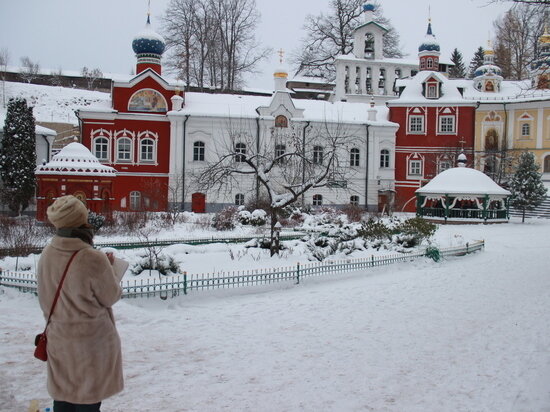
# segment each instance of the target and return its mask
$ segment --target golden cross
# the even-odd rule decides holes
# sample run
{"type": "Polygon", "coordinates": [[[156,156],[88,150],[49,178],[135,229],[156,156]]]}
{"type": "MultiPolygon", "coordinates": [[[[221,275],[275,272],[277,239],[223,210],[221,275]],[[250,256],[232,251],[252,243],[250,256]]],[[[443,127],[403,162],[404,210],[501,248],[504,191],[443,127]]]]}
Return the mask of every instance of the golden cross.
{"type": "Polygon", "coordinates": [[[461,145],[461,149],[463,152],[464,148],[464,145],[466,142],[463,137],[462,138],[459,142],[461,145]]]}
{"type": "Polygon", "coordinates": [[[283,59],[285,52],[282,48],[276,53],[278,53],[280,58],[280,62],[281,64],[283,63],[283,59]]]}

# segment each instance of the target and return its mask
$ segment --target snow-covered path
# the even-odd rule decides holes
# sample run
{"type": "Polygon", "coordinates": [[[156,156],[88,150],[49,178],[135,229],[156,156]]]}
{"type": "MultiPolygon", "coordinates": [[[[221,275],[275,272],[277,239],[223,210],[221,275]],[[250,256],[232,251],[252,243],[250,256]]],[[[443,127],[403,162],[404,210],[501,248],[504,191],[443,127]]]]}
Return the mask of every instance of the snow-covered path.
{"type": "MultiPolygon", "coordinates": [[[[355,411],[446,412],[474,411],[535,412],[550,411],[550,281],[548,236],[550,221],[490,226],[441,227],[437,236],[441,241],[461,235],[466,239],[486,239],[486,251],[437,263],[427,260],[376,268],[365,273],[305,280],[302,284],[216,294],[196,294],[169,301],[151,300],[122,301],[116,305],[115,312],[124,347],[126,391],[104,402],[104,411],[355,411]]],[[[6,289],[0,296],[0,409],[4,411],[25,411],[31,398],[39,398],[46,406],[45,365],[32,358],[32,338],[43,325],[36,298],[6,289]]]]}

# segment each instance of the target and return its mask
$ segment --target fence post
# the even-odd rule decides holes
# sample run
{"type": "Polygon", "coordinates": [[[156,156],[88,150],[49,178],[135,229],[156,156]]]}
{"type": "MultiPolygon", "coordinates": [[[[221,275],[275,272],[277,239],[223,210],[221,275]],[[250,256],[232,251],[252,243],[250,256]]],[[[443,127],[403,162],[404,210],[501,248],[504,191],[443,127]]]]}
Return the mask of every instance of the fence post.
{"type": "Polygon", "coordinates": [[[297,284],[301,283],[300,282],[300,264],[298,261],[297,266],[297,284]]]}
{"type": "Polygon", "coordinates": [[[184,295],[187,295],[187,272],[185,271],[183,272],[184,278],[184,295]]]}
{"type": "Polygon", "coordinates": [[[466,246],[466,254],[470,253],[469,252],[469,244],[467,241],[466,246]]]}

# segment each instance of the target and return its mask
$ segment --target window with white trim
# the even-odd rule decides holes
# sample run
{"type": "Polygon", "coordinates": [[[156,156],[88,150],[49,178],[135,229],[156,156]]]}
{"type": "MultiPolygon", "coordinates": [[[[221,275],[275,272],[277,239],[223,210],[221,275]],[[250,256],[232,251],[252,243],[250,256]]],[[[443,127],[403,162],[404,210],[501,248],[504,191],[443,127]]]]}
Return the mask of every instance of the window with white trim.
{"type": "Polygon", "coordinates": [[[235,158],[235,162],[245,162],[246,154],[246,144],[244,143],[236,143],[235,146],[235,154],[236,152],[235,158]]]}
{"type": "Polygon", "coordinates": [[[319,146],[314,146],[313,149],[313,158],[312,160],[314,164],[322,164],[323,162],[323,147],[319,146]]]}
{"type": "Polygon", "coordinates": [[[129,138],[122,137],[124,138],[119,138],[117,142],[117,159],[118,161],[129,162],[132,160],[132,140],[129,138]]]}
{"type": "Polygon", "coordinates": [[[407,173],[411,176],[422,176],[422,161],[420,160],[409,160],[409,173],[407,173]]]}
{"type": "Polygon", "coordinates": [[[415,115],[411,115],[410,117],[409,115],[409,133],[423,133],[424,131],[424,116],[415,115]]]}
{"type": "Polygon", "coordinates": [[[523,123],[521,126],[521,136],[522,138],[526,138],[530,137],[530,124],[528,123],[523,123]]]}
{"type": "Polygon", "coordinates": [[[446,170],[451,168],[451,162],[447,160],[443,160],[439,162],[438,167],[438,173],[440,173],[446,170]]]}
{"type": "Polygon", "coordinates": [[[141,192],[137,191],[133,191],[131,192],[130,193],[130,209],[135,211],[141,209],[141,192]]]}
{"type": "Polygon", "coordinates": [[[385,149],[382,149],[380,153],[380,168],[388,168],[390,164],[390,155],[389,150],[385,149]]]}
{"type": "Polygon", "coordinates": [[[239,193],[235,195],[235,204],[236,206],[240,206],[244,205],[245,201],[244,194],[240,193],[239,193]]]}
{"type": "Polygon", "coordinates": [[[354,206],[359,206],[359,196],[355,195],[354,195],[350,197],[350,204],[354,206]]]}
{"type": "Polygon", "coordinates": [[[140,161],[147,162],[153,162],[155,159],[155,155],[154,157],[155,151],[155,141],[152,139],[146,138],[141,140],[140,145],[140,161]]]}
{"type": "Polygon", "coordinates": [[[440,116],[439,119],[439,133],[455,133],[455,117],[453,116],[440,116]]]}
{"type": "Polygon", "coordinates": [[[360,165],[360,152],[358,148],[352,148],[350,151],[350,166],[353,167],[359,167],[360,165]]]}
{"type": "Polygon", "coordinates": [[[284,162],[284,158],[280,158],[282,155],[283,157],[286,151],[286,146],[282,144],[278,144],[276,145],[275,146],[275,160],[276,158],[278,162],[284,162]]]}
{"type": "Polygon", "coordinates": [[[94,139],[94,154],[96,158],[100,161],[107,161],[109,160],[108,151],[109,143],[107,138],[103,137],[99,137],[94,139]]]}
{"type": "Polygon", "coordinates": [[[427,68],[429,69],[433,68],[433,60],[432,58],[428,58],[427,61],[427,68]]]}
{"type": "Polygon", "coordinates": [[[425,68],[425,59],[420,59],[420,70],[424,70],[425,68]]]}
{"type": "Polygon", "coordinates": [[[314,195],[313,196],[313,206],[322,206],[323,202],[323,198],[322,195],[318,194],[314,195]]]}
{"type": "Polygon", "coordinates": [[[437,84],[427,84],[426,97],[427,98],[429,98],[434,99],[438,97],[438,88],[437,84]]]}
{"type": "Polygon", "coordinates": [[[198,141],[193,144],[193,161],[204,161],[205,159],[205,143],[201,141],[198,141]]]}

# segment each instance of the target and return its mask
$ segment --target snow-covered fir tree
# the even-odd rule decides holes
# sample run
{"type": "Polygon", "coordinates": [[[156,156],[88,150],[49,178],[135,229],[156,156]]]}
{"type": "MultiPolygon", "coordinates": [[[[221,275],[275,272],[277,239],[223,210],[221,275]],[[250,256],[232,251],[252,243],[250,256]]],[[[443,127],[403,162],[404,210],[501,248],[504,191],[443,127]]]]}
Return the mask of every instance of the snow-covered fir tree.
{"type": "Polygon", "coordinates": [[[511,201],[512,206],[522,211],[522,222],[524,222],[526,210],[532,210],[541,204],[545,199],[547,191],[542,181],[542,175],[539,171],[539,165],[536,164],[534,154],[530,152],[523,152],[520,156],[519,161],[514,174],[510,182],[510,190],[512,194],[511,201]]]}
{"type": "Polygon", "coordinates": [[[480,46],[476,51],[470,63],[469,67],[468,78],[472,79],[476,76],[474,74],[476,70],[476,69],[484,64],[485,57],[485,53],[483,47],[480,46]]]}
{"type": "Polygon", "coordinates": [[[0,149],[0,177],[2,181],[2,200],[18,217],[28,206],[35,193],[35,177],[34,173],[36,166],[35,131],[35,120],[33,116],[33,108],[27,106],[26,100],[21,98],[9,99],[5,121],[4,134],[0,149]]]}
{"type": "Polygon", "coordinates": [[[449,78],[465,78],[466,74],[462,53],[456,48],[452,51],[451,60],[454,64],[454,66],[450,67],[449,72],[449,78]]]}

